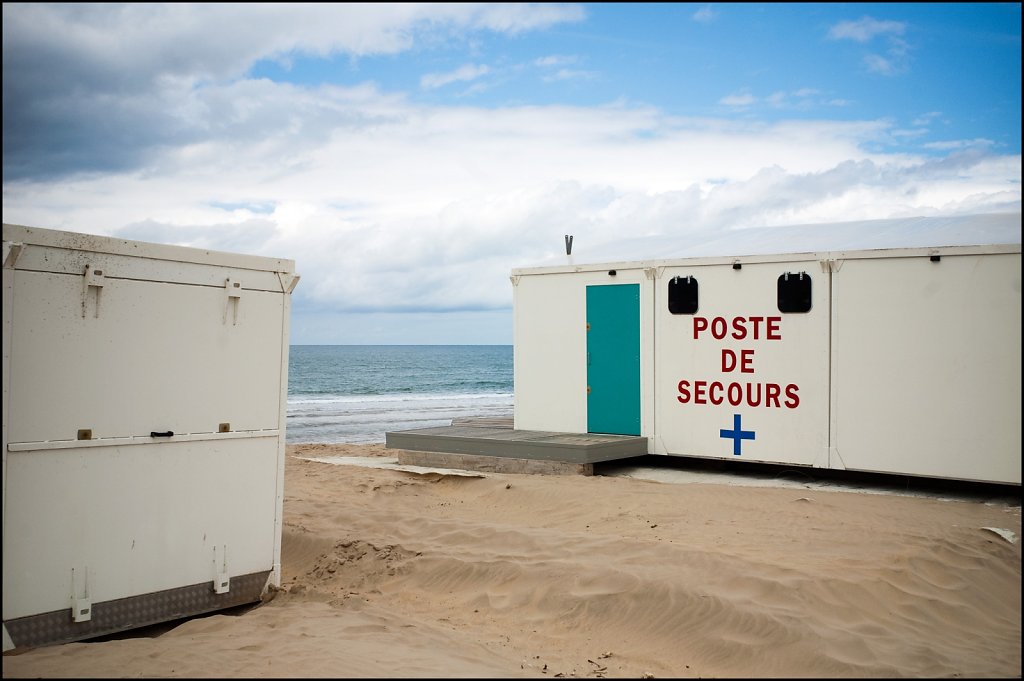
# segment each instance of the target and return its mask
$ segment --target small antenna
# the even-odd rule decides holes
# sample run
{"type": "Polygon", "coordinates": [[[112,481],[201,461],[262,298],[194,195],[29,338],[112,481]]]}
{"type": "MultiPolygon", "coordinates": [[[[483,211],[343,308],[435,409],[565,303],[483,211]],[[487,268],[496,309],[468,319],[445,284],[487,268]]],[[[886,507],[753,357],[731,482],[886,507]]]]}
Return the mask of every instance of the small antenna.
{"type": "Polygon", "coordinates": [[[573,236],[571,235],[565,235],[566,255],[571,255],[573,236]]]}

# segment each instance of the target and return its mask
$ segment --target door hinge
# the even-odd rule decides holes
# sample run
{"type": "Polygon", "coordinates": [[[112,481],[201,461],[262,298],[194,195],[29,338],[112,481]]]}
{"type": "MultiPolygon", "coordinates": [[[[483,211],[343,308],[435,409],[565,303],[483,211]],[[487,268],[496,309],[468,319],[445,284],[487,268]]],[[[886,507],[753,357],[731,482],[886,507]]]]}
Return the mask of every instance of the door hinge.
{"type": "Polygon", "coordinates": [[[82,318],[86,317],[88,302],[91,290],[95,288],[95,304],[94,317],[98,319],[99,313],[101,292],[105,284],[104,270],[94,269],[91,264],[87,264],[84,271],[83,278],[82,309],[82,318]]]}

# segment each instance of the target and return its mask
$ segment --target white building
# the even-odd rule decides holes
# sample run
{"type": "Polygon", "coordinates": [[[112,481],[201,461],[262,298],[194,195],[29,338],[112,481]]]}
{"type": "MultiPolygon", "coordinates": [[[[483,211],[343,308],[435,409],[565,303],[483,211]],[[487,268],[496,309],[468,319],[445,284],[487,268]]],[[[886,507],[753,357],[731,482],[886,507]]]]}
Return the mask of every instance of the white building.
{"type": "Polygon", "coordinates": [[[4,224],[3,233],[3,649],[79,639],[256,601],[270,585],[279,584],[290,295],[298,280],[292,261],[161,245],[4,224]]]}
{"type": "Polygon", "coordinates": [[[1009,214],[891,220],[739,230],[722,237],[680,243],[641,238],[567,258],[567,263],[513,269],[515,429],[647,436],[650,454],[746,461],[1021,484],[1021,215],[1009,214]]]}

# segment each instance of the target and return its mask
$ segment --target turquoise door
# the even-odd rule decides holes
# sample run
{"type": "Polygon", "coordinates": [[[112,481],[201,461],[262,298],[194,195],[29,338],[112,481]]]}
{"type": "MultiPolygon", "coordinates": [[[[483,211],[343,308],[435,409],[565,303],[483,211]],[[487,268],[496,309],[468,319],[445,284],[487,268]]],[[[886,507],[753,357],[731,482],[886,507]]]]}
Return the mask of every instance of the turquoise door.
{"type": "Polygon", "coordinates": [[[587,286],[586,292],[587,344],[587,410],[588,432],[630,435],[640,435],[640,319],[639,284],[587,286]]]}

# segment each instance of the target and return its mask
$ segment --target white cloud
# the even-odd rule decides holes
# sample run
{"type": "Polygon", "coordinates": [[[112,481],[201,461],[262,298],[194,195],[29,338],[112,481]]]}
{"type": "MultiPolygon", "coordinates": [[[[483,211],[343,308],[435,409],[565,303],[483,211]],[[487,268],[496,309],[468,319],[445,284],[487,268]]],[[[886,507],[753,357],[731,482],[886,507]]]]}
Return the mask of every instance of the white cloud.
{"type": "Polygon", "coordinates": [[[563,68],[542,77],[545,82],[551,82],[573,80],[590,80],[597,77],[597,72],[563,68]]]}
{"type": "Polygon", "coordinates": [[[710,6],[706,5],[693,13],[692,18],[696,22],[705,24],[710,23],[717,17],[718,13],[712,10],[710,6]]]}
{"type": "MultiPolygon", "coordinates": [[[[196,92],[237,81],[262,60],[278,60],[287,65],[296,55],[349,55],[354,59],[368,55],[400,53],[418,43],[468,41],[481,32],[501,32],[511,35],[584,19],[582,6],[569,4],[294,3],[238,5],[226,4],[90,4],[4,3],[3,8],[4,117],[4,180],[61,172],[126,170],[152,161],[161,149],[201,143],[212,131],[196,124],[198,120],[225,131],[248,120],[244,104],[233,104],[232,120],[207,120],[196,92]]],[[[282,110],[287,125],[300,119],[282,110]]],[[[264,102],[249,100],[253,109],[266,109],[264,102]]]]}
{"type": "Polygon", "coordinates": [[[541,77],[544,82],[556,82],[572,80],[591,80],[597,78],[598,74],[593,71],[578,69],[566,68],[582,61],[577,55],[550,55],[534,60],[534,65],[544,69],[544,73],[541,77]]]}
{"type": "Polygon", "coordinates": [[[767,106],[776,109],[808,109],[820,105],[833,106],[847,103],[841,100],[828,100],[822,101],[818,97],[821,93],[818,89],[804,87],[791,92],[781,90],[773,92],[764,98],[760,98],[748,92],[735,93],[719,100],[720,104],[740,109],[749,107],[761,102],[767,106]]]}
{"type": "Polygon", "coordinates": [[[724,97],[719,100],[719,103],[731,107],[746,107],[758,102],[758,98],[748,93],[736,93],[724,97]]]}
{"type": "Polygon", "coordinates": [[[828,37],[837,40],[848,39],[863,43],[868,42],[878,35],[902,35],[906,28],[906,23],[895,21],[880,21],[866,15],[857,21],[842,21],[829,28],[828,37]]]}
{"type": "Polygon", "coordinates": [[[1011,208],[1020,204],[1020,158],[973,153],[940,163],[907,155],[867,153],[865,147],[893,133],[885,122],[785,121],[773,124],[674,118],[647,107],[422,107],[369,88],[306,90],[262,81],[210,87],[194,94],[190,106],[213,123],[230,113],[246,123],[232,135],[163,152],[144,171],[4,185],[5,221],[295,259],[303,280],[296,294],[296,310],[332,314],[503,309],[511,305],[508,271],[564,251],[563,234],[575,234],[575,252],[627,235],[711,232],[734,227],[1011,208]]]}
{"type": "Polygon", "coordinates": [[[897,66],[890,60],[876,54],[869,54],[864,57],[864,62],[869,71],[885,75],[894,75],[897,71],[897,66]]]}
{"type": "Polygon", "coordinates": [[[541,67],[562,67],[578,63],[580,61],[578,56],[568,55],[551,55],[534,60],[534,65],[541,67]]]}
{"type": "Polygon", "coordinates": [[[953,140],[932,142],[924,144],[924,148],[943,151],[964,149],[977,148],[989,148],[994,146],[994,141],[982,138],[969,140],[953,140]]]}
{"type": "Polygon", "coordinates": [[[935,111],[937,112],[928,112],[917,117],[913,120],[913,125],[918,126],[928,126],[936,119],[941,117],[943,113],[935,111]]]}
{"type": "Polygon", "coordinates": [[[869,72],[887,76],[894,76],[906,73],[909,69],[909,44],[901,37],[907,29],[906,23],[895,21],[882,21],[866,16],[856,21],[844,21],[830,27],[827,36],[834,40],[851,40],[861,43],[868,43],[878,36],[885,37],[886,54],[870,53],[864,55],[863,62],[869,72]]]}
{"type": "Polygon", "coordinates": [[[430,31],[490,31],[514,35],[586,18],[581,5],[552,3],[253,3],[240,12],[236,6],[186,3],[106,5],[74,5],[27,3],[3,5],[4,39],[43,44],[89,56],[90,62],[106,71],[129,60],[135,70],[197,76],[238,75],[257,59],[285,55],[291,52],[320,55],[339,53],[356,55],[391,54],[409,49],[418,34],[430,31]],[[105,40],[102,36],[117,36],[117,40],[105,40]]]}
{"type": "MultiPolygon", "coordinates": [[[[508,271],[564,252],[563,234],[575,234],[575,252],[628,235],[710,232],[744,226],[1020,208],[1020,155],[998,156],[986,139],[937,142],[940,159],[869,151],[917,134],[886,121],[783,120],[775,123],[683,118],[644,106],[423,106],[373,85],[306,87],[244,77],[253,61],[309,53],[388,54],[414,46],[424,31],[499,30],[510,34],[582,17],[582,10],[572,5],[257,5],[242,13],[225,6],[155,5],[89,5],[7,5],[4,10],[5,104],[5,165],[8,153],[8,83],[42,84],[47,94],[26,111],[26,131],[48,139],[55,158],[78,154],[110,164],[55,178],[41,171],[4,179],[3,213],[8,222],[294,259],[303,278],[295,297],[296,330],[306,314],[337,320],[353,314],[400,315],[417,311],[503,310],[512,305],[508,271]],[[83,147],[68,146],[64,122],[90,120],[82,132],[115,129],[115,137],[81,136],[83,147]],[[37,41],[32,60],[21,57],[26,41],[37,41]],[[48,105],[65,112],[51,120],[48,105]]],[[[824,96],[807,87],[760,97],[742,90],[721,98],[720,105],[740,110],[766,102],[783,110],[824,96]]],[[[488,66],[468,63],[455,71],[423,75],[423,88],[488,81],[488,66]]],[[[590,77],[577,56],[550,54],[532,62],[547,78],[590,77]]],[[[335,338],[297,338],[294,342],[338,342],[335,338]]],[[[928,121],[940,116],[932,111],[916,118],[928,121]]],[[[872,35],[897,35],[891,28],[872,35]]]]}
{"type": "Polygon", "coordinates": [[[474,80],[490,72],[489,66],[483,65],[479,65],[467,64],[451,72],[443,73],[427,74],[421,77],[420,84],[424,89],[435,89],[449,84],[455,82],[464,82],[474,80]]]}
{"type": "Polygon", "coordinates": [[[906,138],[913,138],[920,137],[927,134],[929,132],[927,128],[915,128],[911,129],[893,129],[890,133],[893,137],[906,138]]]}

